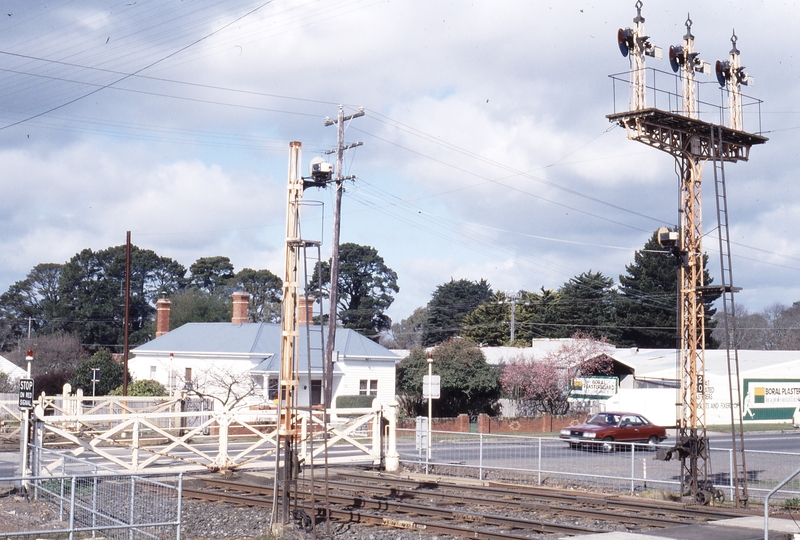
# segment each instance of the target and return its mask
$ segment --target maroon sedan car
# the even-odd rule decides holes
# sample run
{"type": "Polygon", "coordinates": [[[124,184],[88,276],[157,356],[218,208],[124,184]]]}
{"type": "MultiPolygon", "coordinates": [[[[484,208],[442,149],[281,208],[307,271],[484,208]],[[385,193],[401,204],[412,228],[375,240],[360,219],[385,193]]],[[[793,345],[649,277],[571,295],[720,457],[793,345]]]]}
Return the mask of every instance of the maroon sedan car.
{"type": "Polygon", "coordinates": [[[602,412],[594,416],[586,423],[565,428],[560,433],[560,438],[568,441],[571,447],[590,446],[608,452],[615,450],[613,442],[638,443],[646,443],[652,448],[667,438],[666,431],[664,427],[654,425],[642,415],[624,412],[602,412]]]}

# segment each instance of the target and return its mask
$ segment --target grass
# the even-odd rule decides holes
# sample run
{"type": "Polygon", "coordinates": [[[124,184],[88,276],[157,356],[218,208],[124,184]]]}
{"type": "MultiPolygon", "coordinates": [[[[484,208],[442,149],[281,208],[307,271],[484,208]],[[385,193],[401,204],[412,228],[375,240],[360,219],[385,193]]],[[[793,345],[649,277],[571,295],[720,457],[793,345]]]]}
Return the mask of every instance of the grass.
{"type": "MultiPolygon", "coordinates": [[[[792,430],[797,429],[792,427],[792,424],[788,423],[751,424],[744,423],[743,426],[743,432],[779,431],[792,430]]],[[[706,428],[707,431],[727,433],[731,432],[731,426],[726,424],[720,425],[708,425],[706,428]]]]}
{"type": "Polygon", "coordinates": [[[783,505],[788,508],[795,509],[800,508],[800,498],[795,497],[797,498],[788,499],[783,502],[783,505]]]}

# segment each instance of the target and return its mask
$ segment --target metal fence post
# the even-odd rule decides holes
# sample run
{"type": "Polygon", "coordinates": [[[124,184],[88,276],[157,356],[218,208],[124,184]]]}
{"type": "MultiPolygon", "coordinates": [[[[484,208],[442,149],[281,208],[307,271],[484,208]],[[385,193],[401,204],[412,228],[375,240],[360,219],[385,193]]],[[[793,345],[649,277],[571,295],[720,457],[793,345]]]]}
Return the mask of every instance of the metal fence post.
{"type": "MultiPolygon", "coordinates": [[[[729,500],[733,501],[735,497],[734,488],[734,475],[738,475],[737,471],[735,470],[733,462],[734,460],[733,449],[729,449],[729,472],[730,470],[729,479],[729,487],[730,493],[729,500]]],[[[744,479],[740,480],[744,482],[744,479]]]]}
{"type": "Polygon", "coordinates": [[[542,470],[542,438],[538,436],[538,452],[537,461],[538,477],[537,482],[540,486],[542,482],[541,476],[542,470]]]}
{"type": "Polygon", "coordinates": [[[64,492],[64,478],[66,475],[66,460],[62,460],[61,471],[62,478],[60,481],[59,512],[59,517],[63,522],[64,518],[63,514],[65,509],[63,508],[65,495],[64,492]]]}
{"type": "Polygon", "coordinates": [[[479,433],[479,480],[483,480],[483,433],[479,433]]]}
{"type": "Polygon", "coordinates": [[[76,476],[72,476],[71,479],[70,507],[69,518],[69,539],[71,540],[74,538],[75,520],[75,510],[76,484],[76,476]]]}
{"type": "Polygon", "coordinates": [[[135,517],[135,477],[131,475],[131,483],[130,500],[129,504],[130,508],[129,517],[129,540],[134,540],[134,530],[133,526],[135,517]]]}
{"type": "Polygon", "coordinates": [[[429,464],[431,456],[431,444],[432,432],[429,428],[428,432],[427,443],[427,448],[425,454],[425,475],[429,474],[429,464]]]}
{"type": "MultiPolygon", "coordinates": [[[[97,468],[95,465],[95,470],[93,480],[92,505],[92,526],[93,528],[97,526],[97,489],[98,483],[97,472],[97,468]]],[[[92,535],[93,539],[96,535],[96,530],[92,530],[92,535]]]]}
{"type": "Polygon", "coordinates": [[[631,477],[630,492],[632,496],[635,491],[635,459],[636,445],[632,443],[631,448],[631,477]]]}
{"type": "Polygon", "coordinates": [[[177,492],[176,523],[177,521],[176,530],[176,540],[181,540],[181,531],[182,499],[182,481],[183,473],[181,472],[178,478],[177,492]]]}

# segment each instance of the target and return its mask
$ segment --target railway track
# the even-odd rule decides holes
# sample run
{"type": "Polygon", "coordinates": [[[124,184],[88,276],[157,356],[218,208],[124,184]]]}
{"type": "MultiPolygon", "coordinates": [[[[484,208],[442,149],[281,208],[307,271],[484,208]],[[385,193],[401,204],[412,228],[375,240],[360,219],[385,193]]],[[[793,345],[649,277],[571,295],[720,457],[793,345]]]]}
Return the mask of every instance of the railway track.
{"type": "MultiPolygon", "coordinates": [[[[324,520],[327,506],[332,520],[415,530],[430,533],[491,540],[520,540],[540,537],[544,534],[566,536],[613,531],[632,531],[666,527],[753,514],[729,509],[698,507],[683,504],[515,485],[475,484],[435,481],[425,478],[402,478],[389,475],[347,472],[338,472],[328,480],[328,491],[324,493],[324,483],[317,480],[314,490],[307,480],[298,480],[296,499],[298,521],[309,530],[313,519],[316,524],[324,520]]],[[[209,501],[220,501],[239,505],[272,507],[273,492],[271,479],[265,478],[248,482],[205,478],[195,481],[198,485],[184,487],[184,497],[209,501]]]]}

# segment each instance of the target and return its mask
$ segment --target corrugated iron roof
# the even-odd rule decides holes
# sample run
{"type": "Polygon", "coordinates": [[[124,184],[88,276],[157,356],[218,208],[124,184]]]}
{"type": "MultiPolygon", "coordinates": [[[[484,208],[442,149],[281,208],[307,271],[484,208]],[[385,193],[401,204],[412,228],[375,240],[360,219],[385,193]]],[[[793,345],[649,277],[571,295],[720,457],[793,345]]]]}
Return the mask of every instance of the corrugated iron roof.
{"type": "MultiPolygon", "coordinates": [[[[188,323],[132,350],[133,355],[176,354],[195,354],[229,356],[248,356],[260,362],[256,369],[260,371],[277,371],[280,364],[281,325],[272,323],[250,323],[234,324],[227,322],[217,323],[188,323]]],[[[355,358],[390,359],[395,361],[396,356],[393,352],[352,330],[337,328],[334,348],[341,356],[355,358]]],[[[308,369],[307,359],[309,349],[306,343],[311,342],[311,370],[317,370],[322,368],[323,348],[319,326],[306,327],[300,326],[297,347],[298,369],[303,371],[308,369]]],[[[322,327],[323,335],[327,336],[327,327],[322,327]]]]}

